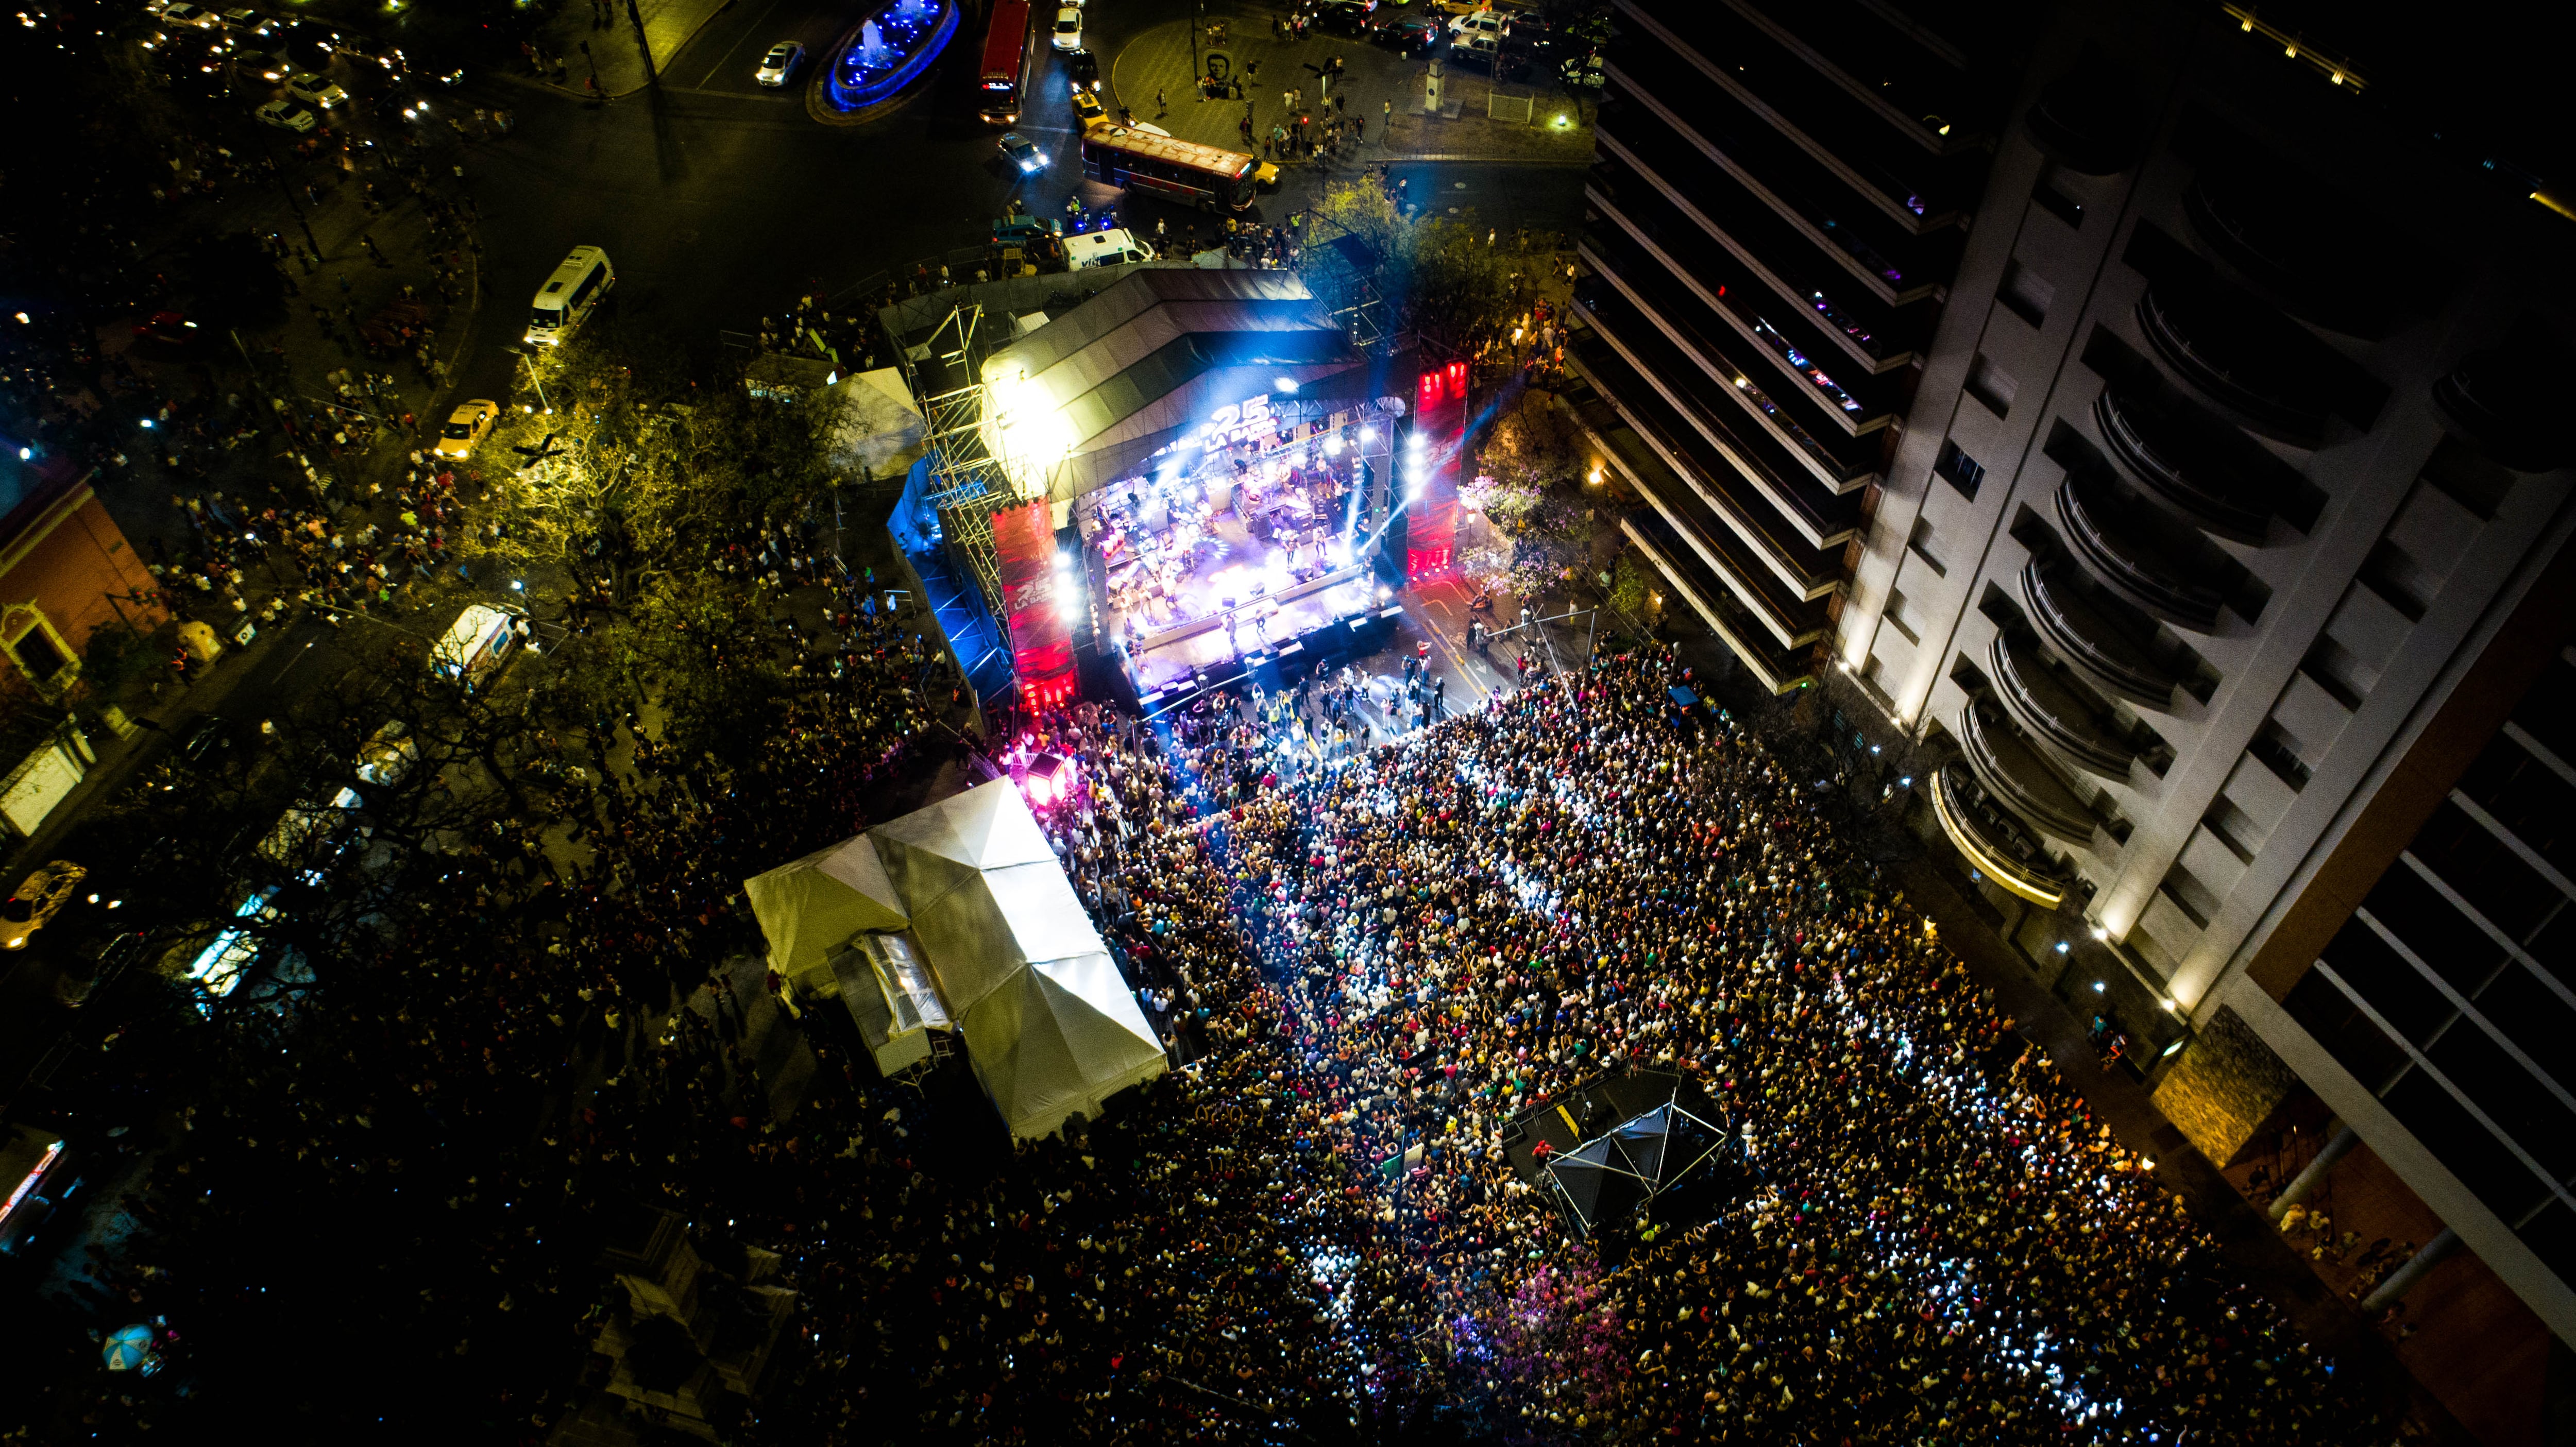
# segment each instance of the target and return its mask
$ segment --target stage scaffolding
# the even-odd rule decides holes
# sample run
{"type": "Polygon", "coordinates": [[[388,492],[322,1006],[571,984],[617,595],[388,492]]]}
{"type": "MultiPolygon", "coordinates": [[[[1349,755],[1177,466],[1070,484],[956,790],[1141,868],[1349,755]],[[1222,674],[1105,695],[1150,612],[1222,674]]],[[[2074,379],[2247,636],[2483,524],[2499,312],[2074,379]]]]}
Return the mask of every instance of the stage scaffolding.
{"type": "Polygon", "coordinates": [[[955,306],[920,347],[902,351],[906,379],[922,409],[931,486],[927,500],[939,519],[942,541],[975,582],[979,596],[998,633],[1007,635],[1007,616],[992,527],[993,511],[1015,500],[1015,493],[999,461],[991,456],[981,433],[987,399],[982,377],[985,349],[982,335],[983,309],[978,303],[955,306]]]}
{"type": "Polygon", "coordinates": [[[1388,340],[1383,301],[1375,279],[1382,258],[1366,241],[1328,217],[1309,212],[1307,234],[1298,254],[1298,274],[1354,346],[1365,352],[1378,353],[1388,340]]]}

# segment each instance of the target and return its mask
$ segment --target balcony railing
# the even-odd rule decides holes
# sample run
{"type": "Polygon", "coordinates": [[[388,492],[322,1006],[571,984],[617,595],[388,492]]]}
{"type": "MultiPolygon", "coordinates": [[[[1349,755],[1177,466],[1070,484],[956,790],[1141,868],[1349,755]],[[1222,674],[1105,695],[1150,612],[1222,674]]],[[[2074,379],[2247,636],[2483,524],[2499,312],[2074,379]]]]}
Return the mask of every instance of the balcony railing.
{"type": "Polygon", "coordinates": [[[1622,164],[1595,170],[1600,184],[1615,192],[1625,179],[1621,166],[1655,189],[1671,206],[1782,297],[1802,300],[1822,321],[1822,327],[1866,367],[1882,372],[1909,359],[1913,347],[1905,335],[1921,324],[1920,316],[1907,317],[1908,326],[1899,326],[1878,294],[1855,284],[1839,267],[1821,266],[1810,237],[1782,222],[1769,208],[1744,205],[1739,189],[1699,153],[1671,135],[1630,138],[1606,133],[1599,138],[1601,151],[1622,164]]]}
{"type": "Polygon", "coordinates": [[[2146,398],[2107,388],[2097,399],[2093,412],[2108,451],[2138,483],[2209,532],[2251,545],[2263,543],[2271,512],[2263,503],[2267,489],[2260,481],[2241,476],[2224,461],[2210,459],[2206,441],[2192,437],[2189,426],[2146,398]]]}
{"type": "Polygon", "coordinates": [[[2472,355],[2433,384],[2430,392],[2445,425],[2505,465],[2518,471],[2541,472],[2564,466],[2576,452],[2562,414],[2571,378],[2568,362],[2523,346],[2507,346],[2472,355]]]}
{"type": "Polygon", "coordinates": [[[1991,800],[1971,769],[1955,759],[1934,771],[1930,783],[1933,808],[1946,836],[1974,868],[2010,892],[2050,910],[2058,907],[2070,889],[2073,879],[2048,853],[2042,841],[1991,800]]]}
{"type": "Polygon", "coordinates": [[[2250,425],[2286,441],[2307,444],[2315,441],[2335,405],[2324,389],[2309,383],[2305,357],[2282,323],[2249,297],[2214,287],[2152,285],[2137,307],[2137,319],[2152,348],[2183,382],[2245,419],[2250,425]]]}
{"type": "Polygon", "coordinates": [[[1770,39],[1716,6],[1695,7],[1687,38],[1644,15],[1641,27],[1629,31],[1630,49],[1653,45],[1687,60],[1697,73],[1694,84],[1670,92],[1695,110],[1724,96],[1723,109],[1735,109],[1813,158],[1869,202],[1915,231],[1949,222],[1983,170],[1982,155],[1940,156],[1929,154],[1889,130],[1882,120],[1861,110],[1850,97],[1770,39]]]}
{"type": "Polygon", "coordinates": [[[1990,646],[1988,655],[2000,702],[2025,731],[2084,770],[2117,782],[2127,782],[2135,752],[2106,728],[2092,708],[2048,667],[2033,645],[2009,633],[1999,632],[1990,646]]]}
{"type": "Polygon", "coordinates": [[[1601,272],[1578,297],[1602,337],[1612,343],[1682,417],[1814,547],[1830,547],[1849,537],[1860,523],[1858,495],[1831,492],[1807,470],[1791,463],[1786,449],[1722,395],[1726,390],[1701,359],[1710,353],[1690,344],[1704,338],[1673,314],[1674,307],[1650,317],[1638,306],[1638,283],[1622,273],[1619,263],[1634,255],[1606,256],[1587,238],[1586,252],[1601,272]]]}
{"type": "Polygon", "coordinates": [[[2021,595],[2033,623],[2048,646],[2075,671],[2105,691],[2158,711],[2171,711],[2179,678],[2092,606],[2073,583],[2054,574],[2052,564],[2035,560],[2024,568],[2020,577],[2021,595]]]}
{"type": "MultiPolygon", "coordinates": [[[[1673,57],[1637,53],[1632,49],[1614,58],[1606,70],[1613,93],[1634,99],[1639,132],[1660,122],[1777,214],[1795,223],[1885,285],[1890,300],[1920,292],[1954,251],[1958,232],[1946,228],[1927,237],[1917,235],[1859,203],[1844,178],[1820,171],[1816,162],[1727,97],[1711,95],[1699,73],[1673,57]],[[1687,115],[1659,99],[1653,88],[1659,84],[1682,96],[1687,115]]],[[[1623,103],[1605,116],[1604,129],[1627,134],[1629,112],[1623,103]]]]}
{"type": "Polygon", "coordinates": [[[2184,192],[2184,212],[2208,248],[2295,314],[2324,327],[2357,337],[2375,337],[2383,330],[2390,309],[2391,285],[2405,269],[2364,238],[2370,223],[2366,211],[2352,200],[2318,190],[2277,169],[2257,175],[2251,168],[2223,166],[2201,170],[2184,192]]]}
{"type": "Polygon", "coordinates": [[[1992,704],[1973,700],[1961,709],[1957,722],[1964,754],[1977,778],[1995,800],[2041,832],[2077,845],[2089,846],[2099,824],[2091,809],[1992,704]]]}
{"type": "Polygon", "coordinates": [[[2214,632],[2224,597],[2215,589],[2187,580],[2188,573],[2153,546],[2130,535],[2115,505],[2072,473],[2056,489],[2055,504],[2065,534],[2076,557],[2110,589],[2128,602],[2169,622],[2202,633],[2214,632]]]}

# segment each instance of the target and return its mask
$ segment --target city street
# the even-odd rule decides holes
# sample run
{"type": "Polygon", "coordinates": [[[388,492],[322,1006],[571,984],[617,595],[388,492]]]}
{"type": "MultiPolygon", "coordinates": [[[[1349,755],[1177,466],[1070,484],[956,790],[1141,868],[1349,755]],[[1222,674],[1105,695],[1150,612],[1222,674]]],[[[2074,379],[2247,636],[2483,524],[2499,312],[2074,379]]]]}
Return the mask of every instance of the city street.
{"type": "MultiPolygon", "coordinates": [[[[614,305],[690,348],[712,348],[719,330],[743,330],[808,293],[829,296],[865,277],[979,242],[1015,193],[1038,214],[1059,210],[1081,177],[1063,62],[1042,52],[1032,106],[1017,127],[1052,153],[1048,171],[1024,184],[1003,172],[993,129],[970,114],[978,36],[960,32],[924,94],[894,114],[857,128],[823,127],[805,114],[801,87],[765,93],[750,78],[762,52],[778,39],[804,42],[810,79],[845,22],[840,11],[805,0],[772,0],[722,11],[663,66],[665,84],[600,104],[517,76],[470,80],[476,101],[510,107],[515,123],[508,139],[472,145],[464,182],[480,208],[485,301],[458,375],[456,396],[507,396],[523,300],[574,245],[604,246],[618,270],[614,305]]],[[[1499,227],[1568,232],[1581,222],[1581,167],[1501,155],[1495,161],[1415,162],[1385,157],[1419,205],[1468,212],[1499,227]]],[[[1177,18],[1177,4],[1147,12],[1100,6],[1087,39],[1107,70],[1132,37],[1177,18]]],[[[1324,173],[1299,165],[1248,216],[1266,225],[1284,220],[1312,196],[1324,173]]],[[[1122,216],[1140,229],[1166,219],[1175,233],[1194,216],[1154,200],[1123,205],[1122,216]]],[[[1332,36],[1359,63],[1391,57],[1332,36]]],[[[1237,32],[1267,23],[1248,10],[1237,32]]],[[[1093,205],[1115,194],[1086,186],[1093,205]]],[[[633,43],[622,29],[601,45],[633,43]]]]}

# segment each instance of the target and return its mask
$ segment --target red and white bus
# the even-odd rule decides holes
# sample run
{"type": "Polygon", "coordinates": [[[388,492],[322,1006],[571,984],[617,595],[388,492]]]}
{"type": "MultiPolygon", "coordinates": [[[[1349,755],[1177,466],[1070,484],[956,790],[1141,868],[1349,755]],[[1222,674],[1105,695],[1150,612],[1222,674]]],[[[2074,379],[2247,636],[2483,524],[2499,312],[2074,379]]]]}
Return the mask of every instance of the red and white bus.
{"type": "Polygon", "coordinates": [[[1252,156],[1136,128],[1096,123],[1086,129],[1080,144],[1084,170],[1088,178],[1121,188],[1139,190],[1209,210],[1243,210],[1252,203],[1257,188],[1276,184],[1277,167],[1252,156]]]}
{"type": "Polygon", "coordinates": [[[1016,123],[1031,82],[1030,65],[1035,52],[1031,28],[1032,14],[1029,0],[994,0],[982,59],[979,108],[980,118],[987,123],[1006,126],[1016,123]]]}

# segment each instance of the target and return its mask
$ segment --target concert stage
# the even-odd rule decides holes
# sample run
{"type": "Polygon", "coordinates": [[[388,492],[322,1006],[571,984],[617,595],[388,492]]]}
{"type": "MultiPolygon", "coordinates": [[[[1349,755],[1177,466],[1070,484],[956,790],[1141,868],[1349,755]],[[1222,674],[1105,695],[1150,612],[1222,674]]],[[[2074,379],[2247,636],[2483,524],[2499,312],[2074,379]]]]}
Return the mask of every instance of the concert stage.
{"type": "Polygon", "coordinates": [[[1294,668],[1346,650],[1378,620],[1389,600],[1372,569],[1387,506],[1382,479],[1393,444],[1392,420],[1373,402],[1308,404],[1286,395],[1252,398],[1150,458],[1140,473],[1078,498],[1072,510],[1099,638],[1114,646],[1130,686],[1149,710],[1164,695],[1224,683],[1272,662],[1294,668]]]}

